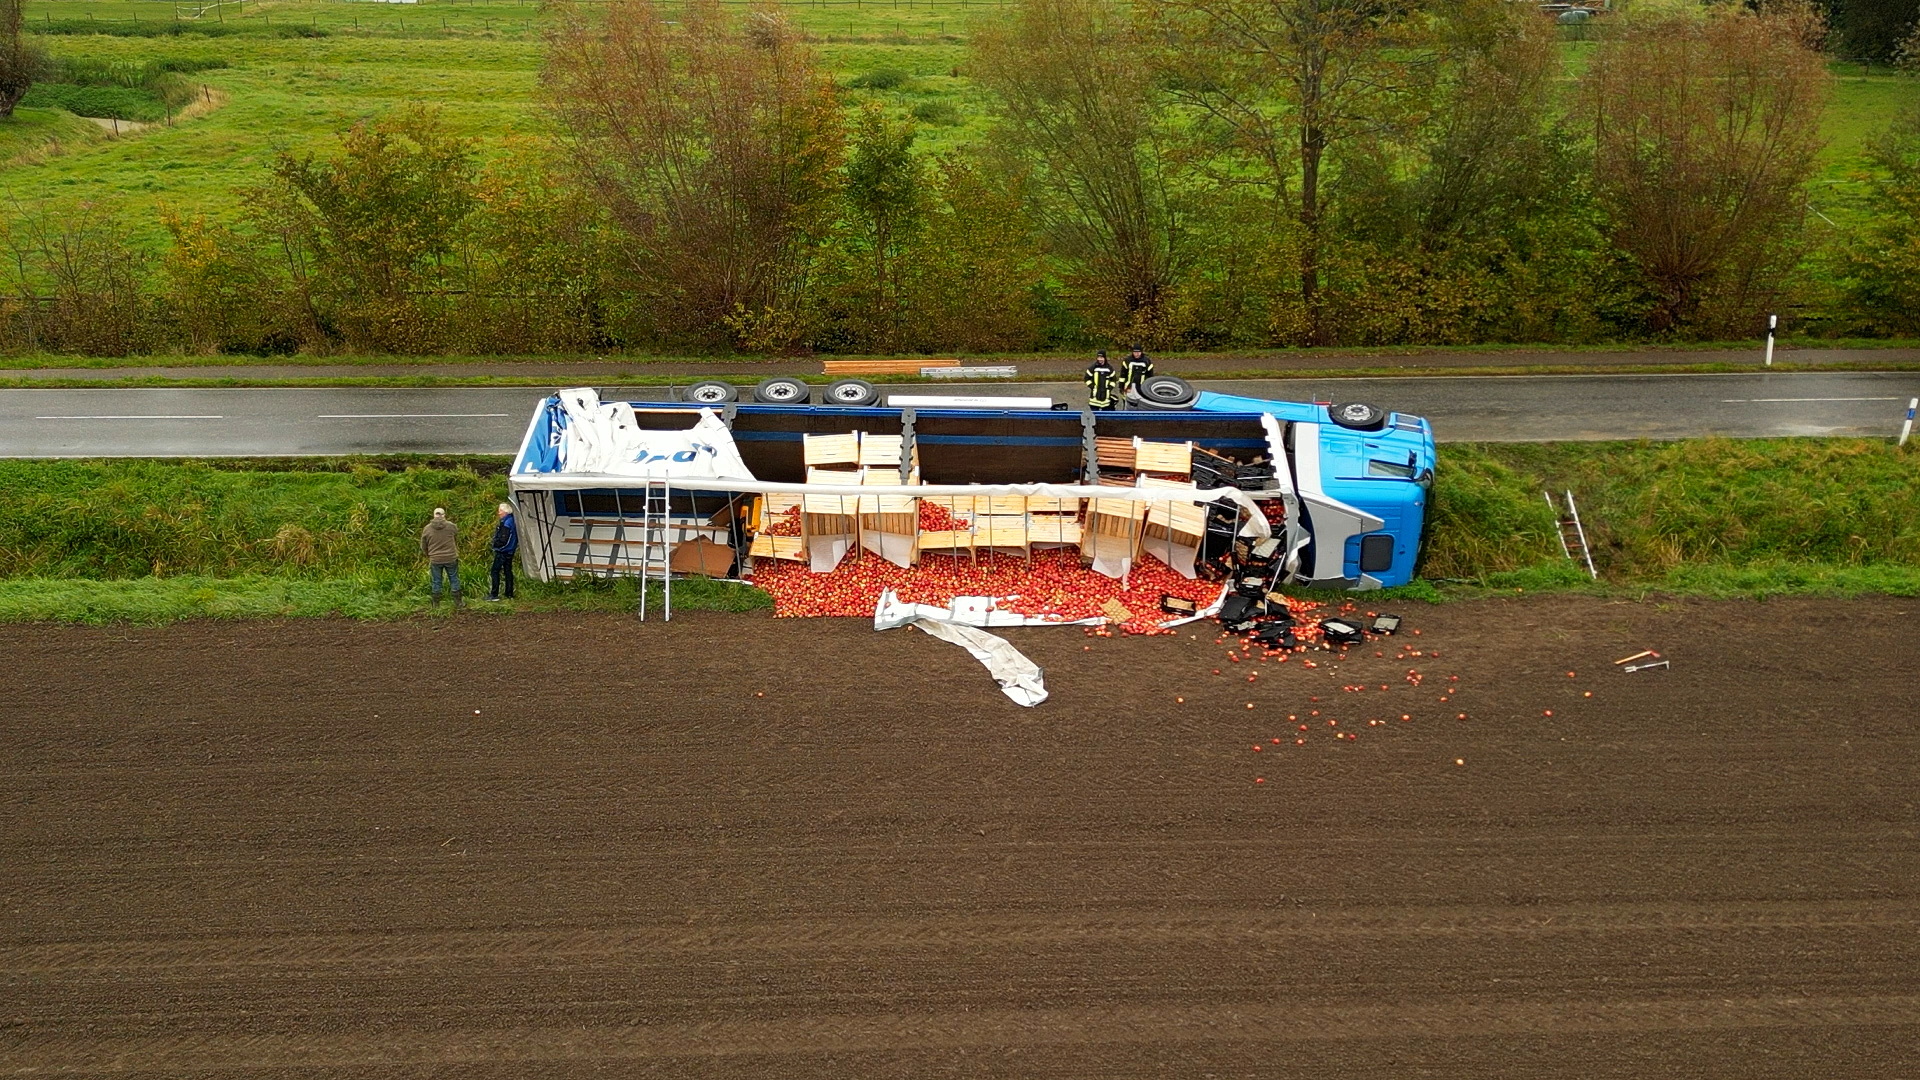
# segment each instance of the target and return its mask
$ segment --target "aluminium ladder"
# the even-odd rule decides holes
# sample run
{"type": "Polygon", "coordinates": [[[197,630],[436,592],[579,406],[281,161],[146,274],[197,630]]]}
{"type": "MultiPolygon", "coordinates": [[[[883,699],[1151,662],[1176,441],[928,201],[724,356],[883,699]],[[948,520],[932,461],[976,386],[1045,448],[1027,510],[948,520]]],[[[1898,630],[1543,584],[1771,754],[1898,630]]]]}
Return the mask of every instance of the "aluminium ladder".
{"type": "Polygon", "coordinates": [[[644,621],[647,617],[648,583],[657,580],[662,588],[661,605],[663,621],[671,620],[671,546],[670,486],[666,480],[649,478],[644,482],[639,569],[640,573],[639,618],[644,621]]]}
{"type": "Polygon", "coordinates": [[[1563,515],[1550,492],[1542,492],[1557,521],[1557,531],[1564,554],[1569,560],[1583,560],[1591,579],[1597,579],[1597,570],[1591,557],[1589,544],[1571,490],[1564,492],[1566,511],[1563,515]]]}

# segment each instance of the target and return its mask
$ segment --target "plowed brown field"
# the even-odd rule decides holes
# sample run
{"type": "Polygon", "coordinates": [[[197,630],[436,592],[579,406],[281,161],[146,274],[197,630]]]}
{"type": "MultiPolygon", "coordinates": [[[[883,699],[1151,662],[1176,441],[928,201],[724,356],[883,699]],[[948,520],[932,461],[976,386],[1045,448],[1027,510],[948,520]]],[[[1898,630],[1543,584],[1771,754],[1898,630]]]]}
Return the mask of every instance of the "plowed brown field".
{"type": "Polygon", "coordinates": [[[961,650],[910,630],[876,634],[858,622],[686,614],[667,625],[601,617],[467,617],[399,623],[196,623],[157,628],[0,628],[0,1074],[181,1076],[800,1077],[1916,1077],[1920,1065],[1920,602],[1627,603],[1516,599],[1407,610],[1409,633],[1336,662],[1233,663],[1211,637],[1091,639],[1070,628],[1010,633],[1048,672],[1051,702],[1017,709],[961,650]],[[1651,645],[1672,658],[1672,670],[1622,674],[1610,661],[1651,645]]]}

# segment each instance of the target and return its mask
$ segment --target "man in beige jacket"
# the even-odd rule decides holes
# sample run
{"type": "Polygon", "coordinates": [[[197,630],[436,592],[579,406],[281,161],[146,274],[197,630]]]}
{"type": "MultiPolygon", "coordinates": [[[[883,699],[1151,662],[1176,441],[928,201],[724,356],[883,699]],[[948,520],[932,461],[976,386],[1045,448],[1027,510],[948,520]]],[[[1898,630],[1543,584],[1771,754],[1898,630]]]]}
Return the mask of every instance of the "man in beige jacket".
{"type": "Polygon", "coordinates": [[[445,508],[435,508],[431,520],[422,530],[420,540],[421,549],[429,563],[431,597],[434,604],[439,602],[443,575],[449,581],[454,607],[459,608],[462,604],[462,593],[458,570],[458,537],[456,524],[447,519],[445,508]]]}

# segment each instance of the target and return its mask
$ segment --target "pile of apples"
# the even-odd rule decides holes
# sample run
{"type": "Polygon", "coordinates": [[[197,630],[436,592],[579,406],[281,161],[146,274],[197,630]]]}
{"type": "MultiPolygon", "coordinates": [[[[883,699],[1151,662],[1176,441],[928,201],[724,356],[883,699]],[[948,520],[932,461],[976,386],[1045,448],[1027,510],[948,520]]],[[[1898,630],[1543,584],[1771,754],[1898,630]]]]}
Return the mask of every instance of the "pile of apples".
{"type": "Polygon", "coordinates": [[[802,536],[801,507],[795,506],[776,517],[771,516],[759,531],[765,535],[774,536],[795,537],[802,536]]]}
{"type": "MultiPolygon", "coordinates": [[[[976,559],[927,552],[916,567],[902,568],[870,553],[849,556],[830,573],[814,574],[804,564],[762,559],[755,568],[754,583],[773,596],[776,617],[871,616],[883,590],[891,588],[906,602],[945,606],[957,595],[999,597],[1001,609],[1031,616],[1050,616],[1066,621],[1103,616],[1106,602],[1117,601],[1134,615],[1122,625],[1128,633],[1160,633],[1158,624],[1171,618],[1159,609],[1162,595],[1178,596],[1205,606],[1218,597],[1219,584],[1187,579],[1153,557],[1136,560],[1129,581],[1111,579],[1082,565],[1077,550],[1064,548],[1034,551],[1030,564],[1024,556],[982,552],[976,559]]],[[[930,509],[943,516],[946,511],[922,505],[923,523],[930,509]]]]}

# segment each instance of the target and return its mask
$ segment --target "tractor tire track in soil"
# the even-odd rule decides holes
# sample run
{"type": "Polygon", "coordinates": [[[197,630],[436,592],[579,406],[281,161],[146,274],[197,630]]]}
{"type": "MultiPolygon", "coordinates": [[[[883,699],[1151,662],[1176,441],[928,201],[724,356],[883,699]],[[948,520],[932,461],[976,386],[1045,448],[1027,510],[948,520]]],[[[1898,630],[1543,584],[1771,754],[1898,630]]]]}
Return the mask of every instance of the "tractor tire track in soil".
{"type": "Polygon", "coordinates": [[[0,1075],[228,1076],[1113,1076],[1910,1077],[1920,1073],[1920,701],[1912,600],[1636,603],[1520,598],[1407,609],[1409,632],[1347,655],[1232,660],[1213,636],[1094,639],[1068,628],[1008,632],[1047,671],[1052,700],[1034,711],[1012,706],[963,651],[914,632],[875,634],[862,622],[684,614],[669,625],[579,616],[183,624],[157,628],[0,626],[7,663],[0,713],[0,1075]],[[1610,661],[1651,645],[1675,666],[1626,676],[1610,661]]]}

